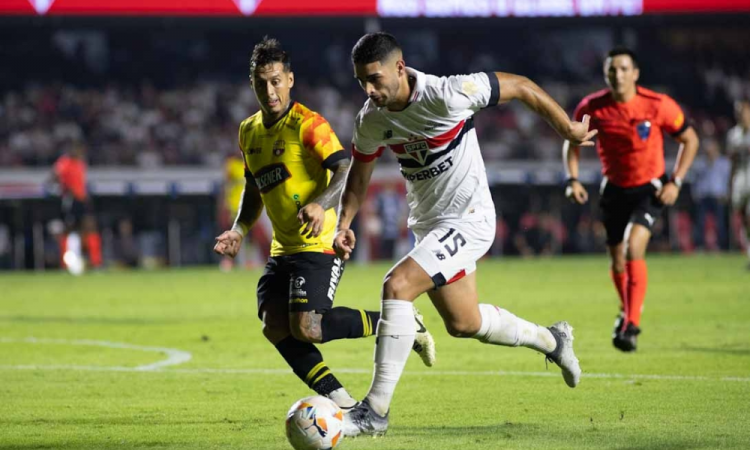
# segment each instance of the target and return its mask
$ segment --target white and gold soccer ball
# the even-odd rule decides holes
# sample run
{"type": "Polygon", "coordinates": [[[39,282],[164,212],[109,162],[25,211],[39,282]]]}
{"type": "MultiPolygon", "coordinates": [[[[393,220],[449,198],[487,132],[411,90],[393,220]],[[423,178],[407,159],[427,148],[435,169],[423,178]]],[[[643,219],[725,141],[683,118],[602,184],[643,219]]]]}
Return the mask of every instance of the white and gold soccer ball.
{"type": "Polygon", "coordinates": [[[312,396],[297,401],[288,411],[286,421],[286,434],[290,443],[295,450],[326,450],[335,448],[341,441],[343,437],[343,412],[335,402],[323,396],[312,396]]]}

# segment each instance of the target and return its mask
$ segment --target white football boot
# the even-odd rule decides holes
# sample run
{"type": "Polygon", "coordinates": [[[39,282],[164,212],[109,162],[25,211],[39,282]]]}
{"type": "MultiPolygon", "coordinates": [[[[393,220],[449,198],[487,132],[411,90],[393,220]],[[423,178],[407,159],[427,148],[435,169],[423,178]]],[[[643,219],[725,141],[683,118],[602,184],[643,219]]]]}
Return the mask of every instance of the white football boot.
{"type": "Polygon", "coordinates": [[[574,338],[572,333],[573,329],[567,321],[560,321],[548,328],[554,337],[557,343],[555,350],[546,355],[548,360],[553,362],[558,365],[561,369],[564,380],[569,387],[574,388],[579,384],[581,373],[579,362],[573,350],[573,342],[574,338]]]}
{"type": "Polygon", "coordinates": [[[367,399],[357,404],[354,408],[344,415],[343,435],[347,437],[355,437],[360,435],[383,436],[386,434],[388,426],[388,413],[383,416],[378,415],[371,407],[367,399]]]}
{"type": "Polygon", "coordinates": [[[436,361],[435,342],[431,334],[425,327],[423,317],[417,308],[413,306],[413,309],[417,331],[412,349],[419,355],[425,365],[431,368],[436,361]]]}

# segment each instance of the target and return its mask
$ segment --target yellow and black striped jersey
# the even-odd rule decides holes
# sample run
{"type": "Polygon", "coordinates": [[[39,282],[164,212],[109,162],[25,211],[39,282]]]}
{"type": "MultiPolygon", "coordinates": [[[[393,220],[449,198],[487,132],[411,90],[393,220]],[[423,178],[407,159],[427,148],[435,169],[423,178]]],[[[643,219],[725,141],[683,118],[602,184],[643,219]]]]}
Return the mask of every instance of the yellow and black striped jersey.
{"type": "Polygon", "coordinates": [[[294,101],[284,116],[268,127],[263,124],[261,111],[241,122],[239,133],[239,145],[244,157],[249,182],[254,182],[260,191],[263,202],[273,226],[273,236],[271,256],[287,255],[302,252],[332,252],[332,245],[337,217],[333,207],[326,212],[324,227],[320,236],[308,239],[300,235],[301,227],[297,218],[299,210],[322,193],[330,182],[329,169],[346,156],[337,137],[326,120],[321,115],[294,101]]]}

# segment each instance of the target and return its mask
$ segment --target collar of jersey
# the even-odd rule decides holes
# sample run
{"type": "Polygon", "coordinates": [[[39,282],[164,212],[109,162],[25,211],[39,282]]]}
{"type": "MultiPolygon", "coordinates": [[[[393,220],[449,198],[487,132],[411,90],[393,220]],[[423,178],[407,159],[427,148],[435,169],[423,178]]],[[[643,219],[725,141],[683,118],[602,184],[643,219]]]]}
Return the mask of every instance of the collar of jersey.
{"type": "Polygon", "coordinates": [[[273,127],[279,122],[287,116],[292,109],[294,105],[297,102],[293,101],[290,101],[290,103],[287,109],[280,117],[270,124],[268,125],[265,124],[262,119],[262,112],[261,115],[261,123],[263,124],[264,128],[268,130],[269,129],[273,127]]]}
{"type": "Polygon", "coordinates": [[[396,114],[404,111],[409,108],[410,105],[420,99],[422,95],[426,81],[426,76],[424,73],[410,67],[406,67],[407,76],[413,76],[416,80],[415,84],[410,97],[409,102],[405,108],[399,111],[391,111],[386,107],[380,108],[380,110],[390,114],[396,114]]]}

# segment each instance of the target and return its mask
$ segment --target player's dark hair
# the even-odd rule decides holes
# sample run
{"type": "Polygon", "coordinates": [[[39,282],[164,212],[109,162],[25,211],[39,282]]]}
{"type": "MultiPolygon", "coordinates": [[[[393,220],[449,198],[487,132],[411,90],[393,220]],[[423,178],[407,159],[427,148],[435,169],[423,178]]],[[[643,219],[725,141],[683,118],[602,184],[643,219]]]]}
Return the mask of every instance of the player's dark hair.
{"type": "Polygon", "coordinates": [[[351,56],[353,64],[368,64],[374,62],[382,62],[394,51],[401,50],[401,46],[393,35],[383,32],[365,34],[354,46],[352,50],[351,56]]]}
{"type": "Polygon", "coordinates": [[[633,68],[639,68],[639,65],[637,57],[634,51],[626,47],[619,46],[621,47],[616,47],[609,51],[606,58],[613,58],[617,56],[626,55],[630,57],[633,63],[633,68]]]}
{"type": "Polygon", "coordinates": [[[254,47],[250,61],[250,71],[251,75],[255,72],[256,68],[263,67],[277,62],[282,63],[285,72],[289,72],[291,69],[291,60],[288,54],[282,49],[280,42],[276,39],[264,36],[263,40],[254,47]]]}

